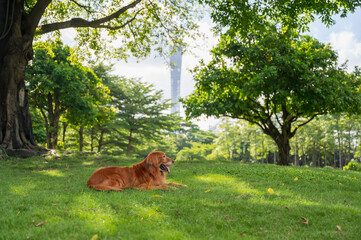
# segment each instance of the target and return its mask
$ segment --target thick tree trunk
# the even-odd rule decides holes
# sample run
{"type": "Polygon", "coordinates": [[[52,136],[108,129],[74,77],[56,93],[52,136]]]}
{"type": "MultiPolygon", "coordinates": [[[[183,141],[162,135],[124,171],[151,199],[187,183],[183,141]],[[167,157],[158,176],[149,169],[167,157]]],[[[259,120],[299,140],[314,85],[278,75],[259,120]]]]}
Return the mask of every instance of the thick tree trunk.
{"type": "Polygon", "coordinates": [[[27,92],[25,84],[25,69],[29,60],[33,58],[32,45],[32,41],[33,37],[23,33],[22,17],[23,11],[21,4],[23,5],[23,1],[16,0],[10,1],[0,1],[0,90],[0,144],[7,147],[7,151],[11,154],[16,149],[32,149],[36,144],[33,135],[31,118],[29,109],[27,92]],[[5,10],[9,8],[7,4],[11,4],[11,11],[8,15],[5,10]]]}
{"type": "Polygon", "coordinates": [[[280,138],[282,137],[280,137],[277,142],[278,149],[279,153],[279,165],[289,165],[290,147],[290,145],[288,137],[280,138]]]}

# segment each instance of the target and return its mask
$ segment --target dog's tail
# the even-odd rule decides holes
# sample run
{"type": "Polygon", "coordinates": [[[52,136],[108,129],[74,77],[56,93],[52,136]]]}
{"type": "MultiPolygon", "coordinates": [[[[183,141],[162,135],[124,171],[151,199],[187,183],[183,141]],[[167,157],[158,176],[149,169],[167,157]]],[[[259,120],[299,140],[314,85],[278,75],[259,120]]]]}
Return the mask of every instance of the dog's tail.
{"type": "Polygon", "coordinates": [[[123,191],[124,189],[125,188],[121,188],[116,186],[110,186],[99,184],[93,184],[95,185],[87,183],[87,185],[89,188],[93,188],[100,191],[123,191]]]}

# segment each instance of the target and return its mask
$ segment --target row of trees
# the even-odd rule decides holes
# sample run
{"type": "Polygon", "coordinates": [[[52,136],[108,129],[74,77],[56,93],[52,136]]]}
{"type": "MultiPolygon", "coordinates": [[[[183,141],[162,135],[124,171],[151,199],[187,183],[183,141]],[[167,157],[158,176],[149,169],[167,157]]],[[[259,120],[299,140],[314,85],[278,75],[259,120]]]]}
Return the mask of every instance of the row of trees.
{"type": "MultiPolygon", "coordinates": [[[[295,165],[321,167],[325,166],[342,167],[346,165],[352,160],[360,161],[361,155],[361,123],[359,119],[340,115],[326,115],[318,118],[301,128],[290,142],[291,148],[289,162],[295,165]]],[[[256,125],[251,125],[245,121],[234,121],[224,120],[218,129],[218,135],[214,142],[214,146],[208,158],[225,159],[247,162],[270,163],[279,164],[279,159],[278,148],[272,139],[267,135],[256,125]]]]}

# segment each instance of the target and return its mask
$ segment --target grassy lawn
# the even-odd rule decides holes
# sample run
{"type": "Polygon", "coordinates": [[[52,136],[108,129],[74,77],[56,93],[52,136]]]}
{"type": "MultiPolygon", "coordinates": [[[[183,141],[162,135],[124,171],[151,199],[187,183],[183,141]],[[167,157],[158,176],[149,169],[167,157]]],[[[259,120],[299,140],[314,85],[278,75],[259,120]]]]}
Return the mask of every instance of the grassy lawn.
{"type": "Polygon", "coordinates": [[[119,192],[100,192],[87,188],[85,183],[93,171],[104,166],[129,166],[140,160],[107,156],[79,155],[63,156],[59,159],[51,158],[9,159],[0,161],[0,239],[167,239],[361,239],[361,173],[328,169],[318,169],[294,167],[283,167],[271,165],[241,164],[236,162],[190,161],[176,162],[168,176],[168,180],[188,185],[188,188],[180,188],[173,190],[140,191],[129,189],[119,192]]]}

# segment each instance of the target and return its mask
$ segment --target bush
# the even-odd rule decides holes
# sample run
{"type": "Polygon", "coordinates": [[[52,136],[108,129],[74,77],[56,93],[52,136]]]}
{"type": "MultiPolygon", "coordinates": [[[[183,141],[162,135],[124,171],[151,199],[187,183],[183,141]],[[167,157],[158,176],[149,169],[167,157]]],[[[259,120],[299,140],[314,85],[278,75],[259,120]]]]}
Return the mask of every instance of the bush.
{"type": "Polygon", "coordinates": [[[347,166],[343,166],[345,167],[342,169],[346,170],[359,171],[361,171],[361,165],[354,160],[353,160],[349,162],[347,166]]]}

